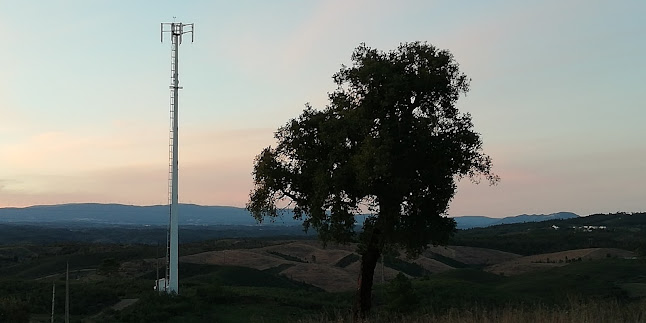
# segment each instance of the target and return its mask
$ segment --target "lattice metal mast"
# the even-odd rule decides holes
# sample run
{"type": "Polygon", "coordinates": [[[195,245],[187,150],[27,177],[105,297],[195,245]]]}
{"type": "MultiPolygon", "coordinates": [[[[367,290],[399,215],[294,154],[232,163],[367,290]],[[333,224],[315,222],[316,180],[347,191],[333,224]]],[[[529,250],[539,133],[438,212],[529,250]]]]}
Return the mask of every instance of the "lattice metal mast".
{"type": "Polygon", "coordinates": [[[178,75],[178,50],[184,34],[191,34],[191,43],[194,39],[194,24],[186,24],[174,22],[172,23],[161,23],[161,39],[162,43],[164,39],[164,34],[169,34],[171,39],[172,47],[171,53],[170,118],[169,159],[169,201],[170,211],[167,238],[166,269],[166,276],[162,287],[157,281],[157,288],[163,288],[166,292],[173,293],[178,293],[178,186],[178,94],[180,89],[178,75]]]}

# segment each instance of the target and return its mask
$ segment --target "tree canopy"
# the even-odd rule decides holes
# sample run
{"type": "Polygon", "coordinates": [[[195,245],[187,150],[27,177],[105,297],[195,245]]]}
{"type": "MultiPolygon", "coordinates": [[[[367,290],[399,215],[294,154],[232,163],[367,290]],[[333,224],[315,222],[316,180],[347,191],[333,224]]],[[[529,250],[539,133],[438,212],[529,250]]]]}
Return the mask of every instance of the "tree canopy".
{"type": "Polygon", "coordinates": [[[285,199],[290,202],[296,218],[303,219],[305,228],[315,228],[323,241],[349,242],[355,237],[355,214],[368,211],[372,214],[365,219],[360,237],[362,258],[361,311],[364,315],[370,307],[370,291],[376,262],[385,246],[402,247],[413,257],[429,245],[445,243],[455,229],[455,221],[445,216],[459,179],[467,177],[477,181],[482,177],[494,184],[498,179],[491,171],[491,158],[483,153],[481,136],[474,130],[469,113],[460,113],[456,107],[457,99],[469,90],[469,80],[450,53],[426,43],[415,42],[401,44],[395,51],[382,52],[362,44],[352,54],[352,66],[343,66],[333,77],[338,89],[329,94],[329,104],[324,110],[317,110],[308,105],[300,116],[291,120],[276,132],[277,146],[266,148],[256,157],[253,174],[255,185],[246,208],[259,220],[278,215],[277,203],[285,199]]]}

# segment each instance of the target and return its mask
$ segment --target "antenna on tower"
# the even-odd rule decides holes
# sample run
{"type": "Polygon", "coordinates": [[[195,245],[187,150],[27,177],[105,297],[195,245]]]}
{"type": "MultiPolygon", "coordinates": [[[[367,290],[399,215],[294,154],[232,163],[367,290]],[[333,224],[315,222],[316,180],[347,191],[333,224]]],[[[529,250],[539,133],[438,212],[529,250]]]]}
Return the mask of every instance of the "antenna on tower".
{"type": "MultiPolygon", "coordinates": [[[[173,22],[171,23],[161,23],[160,34],[160,40],[163,44],[164,38],[164,34],[167,33],[171,34],[171,40],[174,45],[177,36],[179,40],[179,44],[181,44],[183,34],[191,34],[191,42],[194,42],[194,23],[186,24],[173,22]]],[[[173,17],[174,20],[177,17],[173,17]]]]}
{"type": "Polygon", "coordinates": [[[187,34],[191,34],[191,42],[194,42],[194,23],[186,24],[179,22],[175,22],[175,17],[173,17],[174,22],[170,23],[161,23],[160,34],[161,41],[163,44],[165,34],[169,34],[172,46],[171,53],[170,115],[169,156],[169,176],[168,180],[169,198],[169,224],[167,234],[166,271],[165,278],[158,279],[155,286],[158,291],[162,290],[169,293],[178,293],[178,184],[178,93],[180,88],[178,74],[178,54],[179,46],[182,42],[183,35],[187,34]]]}

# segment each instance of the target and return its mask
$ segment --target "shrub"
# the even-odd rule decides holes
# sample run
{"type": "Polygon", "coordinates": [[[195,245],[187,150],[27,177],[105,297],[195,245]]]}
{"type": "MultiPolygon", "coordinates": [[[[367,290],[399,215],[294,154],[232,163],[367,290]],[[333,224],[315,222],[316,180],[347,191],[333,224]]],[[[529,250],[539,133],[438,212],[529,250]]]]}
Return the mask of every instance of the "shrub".
{"type": "Polygon", "coordinates": [[[22,301],[12,297],[11,298],[5,297],[0,299],[0,322],[29,322],[29,313],[28,304],[22,301]]]}
{"type": "Polygon", "coordinates": [[[411,282],[410,279],[400,272],[393,280],[388,283],[386,290],[389,302],[387,306],[391,310],[397,312],[408,312],[415,308],[418,302],[418,299],[416,295],[411,282]]]}

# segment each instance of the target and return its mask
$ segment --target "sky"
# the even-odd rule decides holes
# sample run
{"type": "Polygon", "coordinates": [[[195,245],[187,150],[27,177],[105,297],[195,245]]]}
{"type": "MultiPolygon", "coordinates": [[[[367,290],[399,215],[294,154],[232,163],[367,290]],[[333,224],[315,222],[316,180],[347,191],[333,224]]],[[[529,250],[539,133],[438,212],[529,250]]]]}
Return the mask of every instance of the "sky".
{"type": "Polygon", "coordinates": [[[99,1],[95,0],[25,1],[1,0],[0,5],[0,28],[3,32],[0,61],[0,207],[89,202],[151,205],[167,203],[170,60],[170,41],[160,42],[160,22],[195,23],[195,42],[185,39],[179,50],[180,95],[179,112],[179,202],[244,207],[253,184],[251,174],[254,156],[267,146],[276,144],[272,133],[290,119],[299,116],[307,102],[320,109],[327,105],[327,94],[336,88],[331,77],[344,64],[351,64],[351,52],[361,43],[388,52],[403,42],[426,41],[453,54],[462,71],[472,79],[470,92],[456,103],[461,112],[472,113],[475,130],[482,135],[485,152],[493,158],[493,171],[502,178],[497,186],[461,181],[448,213],[453,216],[478,215],[497,217],[570,211],[579,214],[646,211],[646,94],[644,78],[646,71],[646,2],[640,0],[450,1],[370,1],[366,0],[286,1],[99,1]]]}

